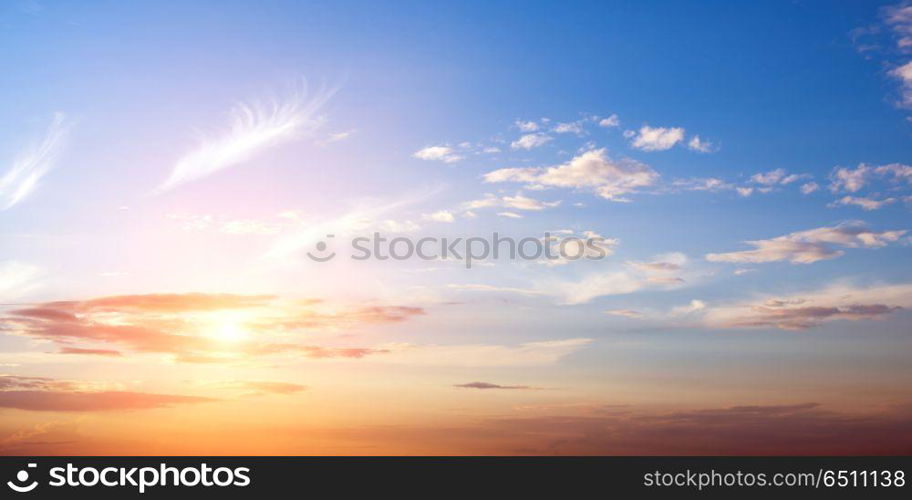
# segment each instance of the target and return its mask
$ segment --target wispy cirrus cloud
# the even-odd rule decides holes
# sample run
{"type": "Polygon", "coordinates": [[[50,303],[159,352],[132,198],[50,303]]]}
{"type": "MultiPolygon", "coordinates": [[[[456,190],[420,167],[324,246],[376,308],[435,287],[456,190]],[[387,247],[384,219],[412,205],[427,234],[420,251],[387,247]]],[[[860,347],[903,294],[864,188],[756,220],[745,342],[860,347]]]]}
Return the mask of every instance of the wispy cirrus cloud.
{"type": "Polygon", "coordinates": [[[42,177],[53,168],[65,143],[70,127],[64,114],[59,112],[54,114],[52,121],[42,140],[22,151],[15,159],[12,165],[0,179],[0,210],[6,210],[21,202],[34,192],[42,177]]]}
{"type": "Polygon", "coordinates": [[[724,253],[711,253],[706,255],[707,260],[713,262],[744,263],[762,263],[782,261],[788,261],[794,264],[808,264],[823,260],[833,259],[845,254],[840,248],[879,248],[899,240],[908,231],[904,230],[893,230],[878,232],[868,229],[861,221],[850,221],[833,227],[825,227],[791,233],[770,239],[745,241],[754,249],[724,253]]]}
{"type": "Polygon", "coordinates": [[[288,142],[316,129],[322,124],[322,118],[316,114],[335,92],[335,89],[322,88],[309,96],[306,87],[281,98],[274,98],[268,101],[239,102],[229,112],[230,123],[226,131],[201,137],[197,147],[180,158],[175,164],[169,177],[157,188],[156,192],[163,192],[192,181],[200,179],[216,172],[248,161],[264,150],[288,142]]]}

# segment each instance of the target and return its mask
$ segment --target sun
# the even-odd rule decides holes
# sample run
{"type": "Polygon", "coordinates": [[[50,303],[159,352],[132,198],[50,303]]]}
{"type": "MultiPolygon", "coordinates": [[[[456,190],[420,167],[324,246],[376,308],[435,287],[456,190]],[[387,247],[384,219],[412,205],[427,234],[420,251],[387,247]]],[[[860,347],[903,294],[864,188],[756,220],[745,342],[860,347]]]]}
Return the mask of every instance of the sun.
{"type": "Polygon", "coordinates": [[[246,340],[250,335],[249,331],[248,331],[236,321],[227,320],[218,324],[213,333],[213,336],[218,340],[225,342],[240,342],[246,340]]]}

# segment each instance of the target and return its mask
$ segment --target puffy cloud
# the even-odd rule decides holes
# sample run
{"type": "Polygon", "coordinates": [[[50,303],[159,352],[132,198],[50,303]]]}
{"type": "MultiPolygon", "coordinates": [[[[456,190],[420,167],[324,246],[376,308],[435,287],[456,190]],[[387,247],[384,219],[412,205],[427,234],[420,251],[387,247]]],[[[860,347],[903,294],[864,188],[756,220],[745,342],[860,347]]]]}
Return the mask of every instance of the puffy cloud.
{"type": "Polygon", "coordinates": [[[803,184],[800,188],[801,193],[807,195],[816,192],[820,186],[814,181],[803,184]]]}
{"type": "Polygon", "coordinates": [[[596,149],[584,152],[564,164],[551,167],[507,168],[490,172],[484,176],[485,182],[518,182],[527,184],[531,187],[538,186],[584,189],[594,191],[603,198],[615,201],[626,201],[624,195],[634,192],[640,188],[651,186],[658,180],[659,174],[647,165],[630,159],[614,160],[608,157],[605,149],[596,149]]]}
{"type": "Polygon", "coordinates": [[[483,198],[466,202],[461,207],[467,210],[474,210],[495,207],[503,207],[520,210],[533,211],[538,211],[559,206],[561,202],[559,201],[548,202],[529,197],[521,193],[517,193],[516,195],[499,197],[491,194],[486,194],[483,198]]]}
{"type": "Polygon", "coordinates": [[[557,123],[551,130],[555,133],[560,134],[572,133],[577,135],[581,135],[584,133],[583,122],[579,121],[574,122],[557,123]]]}
{"type": "Polygon", "coordinates": [[[619,118],[617,114],[613,114],[609,116],[598,121],[600,127],[608,128],[620,126],[619,118]]]}
{"type": "Polygon", "coordinates": [[[448,146],[428,146],[415,152],[412,156],[419,159],[433,161],[441,161],[445,163],[454,163],[464,159],[454,149],[448,146]]]}
{"type": "Polygon", "coordinates": [[[856,168],[838,167],[834,168],[830,175],[830,184],[829,189],[834,193],[845,192],[854,193],[859,191],[875,180],[887,180],[896,183],[905,182],[912,185],[912,166],[897,163],[875,166],[861,163],[856,168]]]}
{"type": "Polygon", "coordinates": [[[230,111],[230,124],[226,132],[202,139],[197,147],[179,159],[175,164],[170,175],[158,188],[158,192],[166,191],[188,182],[200,179],[223,169],[247,162],[262,151],[293,140],[318,128],[323,123],[317,113],[336,91],[323,89],[308,98],[306,89],[301,89],[282,99],[275,99],[270,102],[243,102],[236,105],[230,111]]]}
{"type": "Polygon", "coordinates": [[[712,152],[715,149],[712,143],[702,140],[698,135],[694,135],[688,142],[688,148],[691,150],[704,153],[712,152]]]}
{"type": "Polygon", "coordinates": [[[713,307],[707,310],[704,321],[707,326],[718,328],[772,328],[792,330],[800,330],[819,326],[825,322],[837,320],[855,321],[881,319],[898,310],[912,307],[912,285],[883,285],[867,287],[858,287],[842,284],[815,291],[785,296],[769,296],[713,307]]]}
{"type": "Polygon", "coordinates": [[[642,151],[659,151],[668,150],[684,140],[684,129],[679,127],[652,127],[645,125],[631,136],[631,146],[642,151]]]}
{"type": "Polygon", "coordinates": [[[552,137],[539,133],[533,133],[529,134],[526,134],[511,143],[511,149],[517,149],[530,150],[541,146],[551,141],[552,137]]]}
{"type": "Polygon", "coordinates": [[[530,121],[516,120],[515,125],[520,131],[525,132],[533,132],[538,131],[540,127],[538,123],[534,121],[530,121]]]}
{"type": "Polygon", "coordinates": [[[713,262],[748,263],[760,263],[782,261],[788,261],[794,264],[808,264],[841,256],[844,252],[837,247],[856,248],[878,248],[900,239],[907,231],[899,230],[876,232],[867,229],[863,223],[854,221],[831,227],[825,227],[791,233],[783,236],[765,240],[745,241],[755,249],[726,253],[711,253],[706,255],[706,259],[713,262]]]}
{"type": "Polygon", "coordinates": [[[452,222],[456,219],[453,213],[447,210],[441,210],[426,215],[423,217],[427,220],[438,222],[452,222]]]}
{"type": "Polygon", "coordinates": [[[43,139],[36,144],[20,153],[14,160],[12,166],[0,178],[0,210],[6,210],[21,202],[34,192],[40,181],[53,167],[57,160],[69,133],[70,128],[63,113],[56,113],[43,139]]]}

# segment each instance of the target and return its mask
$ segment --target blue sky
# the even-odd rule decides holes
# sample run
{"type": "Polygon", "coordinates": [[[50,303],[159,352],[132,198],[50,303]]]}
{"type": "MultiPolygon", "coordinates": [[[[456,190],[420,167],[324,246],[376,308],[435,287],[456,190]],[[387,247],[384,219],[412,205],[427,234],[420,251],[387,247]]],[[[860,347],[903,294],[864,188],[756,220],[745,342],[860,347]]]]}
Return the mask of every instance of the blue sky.
{"type": "MultiPolygon", "coordinates": [[[[395,413],[425,423],[453,404],[474,415],[507,415],[520,407],[574,408],[617,403],[689,408],[820,403],[832,409],[882,408],[908,401],[909,315],[912,299],[909,212],[912,201],[912,8],[907,3],[847,2],[388,2],[82,2],[10,1],[0,8],[0,299],[5,305],[0,361],[13,375],[130,384],[138,393],[196,394],[200,387],[181,385],[188,376],[218,382],[234,369],[240,378],[336,388],[341,395],[317,400],[326,420],[351,413],[363,383],[406,403],[371,415],[375,424],[395,413]],[[337,244],[374,231],[416,238],[506,234],[520,238],[596,234],[609,239],[610,255],[602,260],[565,263],[491,261],[467,270],[458,262],[312,262],[304,254],[331,232],[337,244]],[[214,320],[197,309],[200,297],[189,294],[274,295],[255,317],[230,310],[214,320]],[[447,388],[474,380],[548,390],[517,391],[504,401],[473,401],[435,389],[405,390],[411,382],[447,388]],[[23,305],[59,310],[64,300],[82,323],[77,330],[18,312],[23,305]],[[282,332],[306,297],[316,319],[297,330],[282,332]],[[148,342],[134,332],[102,333],[124,325],[154,329],[162,341],[148,342]],[[215,335],[199,325],[214,321],[223,338],[217,346],[186,348],[215,335]],[[124,309],[105,309],[91,299],[117,296],[124,309]],[[410,400],[426,390],[431,408],[410,400]],[[152,295],[168,304],[145,310],[152,295]]],[[[247,453],[324,449],[292,448],[249,446],[247,453]]]]}

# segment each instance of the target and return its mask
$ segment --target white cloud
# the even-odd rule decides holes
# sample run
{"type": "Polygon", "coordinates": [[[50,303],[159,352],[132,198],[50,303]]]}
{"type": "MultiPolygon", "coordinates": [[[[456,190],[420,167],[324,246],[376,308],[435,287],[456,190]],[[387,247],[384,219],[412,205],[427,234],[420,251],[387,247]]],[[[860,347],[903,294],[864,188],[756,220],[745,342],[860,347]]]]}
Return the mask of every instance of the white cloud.
{"type": "Polygon", "coordinates": [[[815,192],[819,189],[819,185],[814,181],[803,184],[800,188],[801,193],[807,195],[815,192]]]}
{"type": "Polygon", "coordinates": [[[702,311],[706,309],[706,304],[700,300],[695,299],[691,300],[689,304],[682,306],[678,306],[671,309],[671,314],[676,316],[687,315],[702,311]]]}
{"type": "Polygon", "coordinates": [[[453,213],[447,210],[440,210],[430,214],[426,214],[424,217],[425,219],[438,222],[452,222],[456,219],[453,213]]]}
{"type": "Polygon", "coordinates": [[[522,135],[518,140],[511,142],[511,149],[519,149],[530,150],[542,146],[553,139],[549,136],[538,133],[522,135]]]}
{"type": "Polygon", "coordinates": [[[714,148],[713,144],[709,142],[701,140],[701,139],[697,134],[691,137],[688,143],[688,148],[691,150],[705,153],[712,152],[714,148]]]}
{"type": "Polygon", "coordinates": [[[632,137],[631,145],[635,148],[644,151],[660,151],[667,150],[673,147],[677,144],[683,141],[685,132],[683,128],[677,127],[652,127],[644,125],[632,137]]]}
{"type": "Polygon", "coordinates": [[[841,205],[844,206],[854,205],[859,207],[866,211],[870,211],[877,210],[897,201],[895,198],[888,198],[879,200],[863,197],[855,197],[847,195],[831,203],[829,206],[832,207],[841,205]]]}
{"type": "Polygon", "coordinates": [[[539,130],[539,125],[534,121],[527,121],[517,120],[515,123],[516,127],[521,131],[526,132],[534,132],[539,130]]]}
{"type": "Polygon", "coordinates": [[[0,179],[0,210],[5,210],[10,208],[27,198],[36,188],[40,180],[54,165],[64,144],[69,131],[64,113],[55,113],[51,123],[44,137],[40,142],[20,153],[13,163],[11,167],[0,179]]]}
{"type": "Polygon", "coordinates": [[[161,192],[204,177],[226,168],[246,162],[264,150],[293,140],[305,133],[311,132],[323,124],[317,112],[333,94],[334,90],[321,90],[308,98],[306,91],[302,89],[283,99],[275,99],[270,102],[240,102],[230,110],[230,124],[228,130],[217,136],[203,138],[197,148],[185,155],[176,162],[170,175],[156,191],[161,192]]]}
{"type": "Polygon", "coordinates": [[[451,163],[458,162],[464,158],[448,146],[430,146],[421,149],[413,153],[413,157],[424,160],[433,161],[441,161],[445,163],[451,163]]]}
{"type": "Polygon", "coordinates": [[[495,207],[501,207],[531,211],[538,211],[559,206],[561,202],[559,201],[548,202],[532,198],[519,193],[514,196],[508,196],[498,197],[489,193],[480,199],[469,201],[462,204],[462,208],[468,210],[474,210],[495,207]]]}
{"type": "Polygon", "coordinates": [[[855,248],[878,248],[899,240],[907,232],[903,230],[874,232],[866,228],[863,223],[853,221],[833,227],[825,227],[792,233],[772,239],[745,241],[755,249],[728,253],[711,253],[706,255],[707,260],[713,262],[746,263],[761,263],[781,261],[788,261],[794,264],[808,264],[823,260],[834,259],[845,253],[836,247],[855,248]]]}
{"type": "Polygon", "coordinates": [[[505,212],[501,212],[497,213],[498,216],[507,218],[511,218],[516,219],[523,218],[523,216],[514,212],[504,211],[505,212]]]}
{"type": "Polygon", "coordinates": [[[610,128],[611,127],[618,127],[620,124],[619,118],[617,114],[614,114],[602,119],[598,123],[600,127],[610,128]]]}
{"type": "Polygon", "coordinates": [[[853,193],[858,192],[875,179],[887,180],[897,183],[904,181],[912,185],[912,166],[896,163],[874,167],[866,164],[860,164],[854,169],[843,167],[835,167],[830,176],[831,183],[829,189],[834,193],[844,192],[853,193]]]}
{"type": "Polygon", "coordinates": [[[902,88],[902,99],[901,101],[902,105],[907,107],[912,106],[912,61],[905,64],[894,69],[890,72],[890,75],[900,80],[902,88]]]}
{"type": "Polygon", "coordinates": [[[658,180],[659,174],[647,165],[630,159],[613,160],[606,156],[606,149],[597,149],[584,152],[562,165],[544,168],[535,167],[502,169],[490,172],[483,177],[486,182],[516,182],[525,183],[532,187],[539,186],[589,189],[594,191],[603,198],[615,201],[628,201],[622,197],[635,191],[639,188],[651,186],[658,180]]]}
{"type": "Polygon", "coordinates": [[[553,132],[560,134],[573,133],[573,134],[582,135],[584,132],[582,122],[579,121],[575,122],[557,123],[552,129],[553,132]]]}

